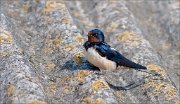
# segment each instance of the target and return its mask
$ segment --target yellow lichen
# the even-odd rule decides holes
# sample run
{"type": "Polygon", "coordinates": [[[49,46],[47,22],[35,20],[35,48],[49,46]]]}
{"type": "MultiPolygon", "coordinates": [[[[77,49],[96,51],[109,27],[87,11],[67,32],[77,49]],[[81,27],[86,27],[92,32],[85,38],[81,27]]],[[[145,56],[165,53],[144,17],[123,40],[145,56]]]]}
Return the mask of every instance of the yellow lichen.
{"type": "Polygon", "coordinates": [[[87,76],[91,73],[89,71],[85,70],[80,70],[77,74],[77,76],[75,78],[76,80],[82,83],[83,82],[84,82],[86,76],[87,76]]]}
{"type": "Polygon", "coordinates": [[[75,40],[78,42],[83,42],[84,40],[84,38],[80,35],[79,35],[75,37],[75,40]]]}
{"type": "Polygon", "coordinates": [[[11,34],[7,31],[3,30],[0,30],[0,44],[12,44],[13,40],[13,38],[11,34]]]}
{"type": "Polygon", "coordinates": [[[91,97],[87,97],[85,98],[81,101],[86,102],[92,104],[93,100],[91,97]]]}
{"type": "Polygon", "coordinates": [[[57,80],[57,82],[63,84],[61,85],[66,85],[68,83],[66,82],[72,80],[72,78],[67,77],[63,77],[65,78],[61,78],[60,80],[57,80]]]}
{"type": "Polygon", "coordinates": [[[137,42],[143,40],[141,37],[136,34],[132,32],[126,32],[128,31],[124,32],[120,34],[117,36],[117,40],[122,41],[126,43],[133,45],[131,46],[136,46],[140,44],[137,42]]]}
{"type": "Polygon", "coordinates": [[[64,20],[63,18],[61,22],[64,24],[70,24],[71,22],[71,20],[67,18],[64,18],[64,20]]]}
{"type": "Polygon", "coordinates": [[[7,95],[11,100],[13,98],[16,88],[14,85],[9,83],[7,86],[7,90],[6,91],[7,95]]]}
{"type": "Polygon", "coordinates": [[[75,49],[75,46],[71,44],[67,45],[66,45],[63,50],[65,51],[68,50],[66,51],[71,51],[75,49]]]}
{"type": "Polygon", "coordinates": [[[176,97],[177,97],[177,92],[174,87],[167,85],[166,88],[167,91],[165,92],[164,96],[166,100],[170,100],[176,97]]]}
{"type": "Polygon", "coordinates": [[[49,54],[53,52],[55,50],[59,48],[62,42],[59,38],[60,38],[59,34],[57,34],[55,39],[50,39],[46,42],[46,46],[47,47],[43,48],[43,52],[47,54],[49,54]]]}
{"type": "Polygon", "coordinates": [[[97,98],[94,102],[94,104],[105,104],[102,98],[97,98]]]}
{"type": "Polygon", "coordinates": [[[0,57],[2,57],[7,56],[11,54],[11,52],[0,52],[0,57]]]}
{"type": "Polygon", "coordinates": [[[54,51],[50,48],[43,48],[42,51],[46,54],[50,54],[54,51]]]}
{"type": "Polygon", "coordinates": [[[177,101],[173,104],[180,104],[180,101],[177,101]]]}
{"type": "Polygon", "coordinates": [[[90,97],[87,97],[83,99],[82,102],[86,102],[90,104],[105,104],[105,103],[102,98],[98,98],[94,100],[94,99],[90,97]]]}
{"type": "Polygon", "coordinates": [[[56,85],[54,82],[49,82],[48,85],[49,88],[53,90],[57,90],[57,86],[56,85]]]}
{"type": "Polygon", "coordinates": [[[165,42],[162,46],[163,49],[166,50],[170,48],[171,48],[172,44],[171,43],[165,42]]]}
{"type": "Polygon", "coordinates": [[[144,85],[144,89],[145,87],[147,89],[152,88],[152,90],[151,94],[155,96],[160,96],[158,95],[163,94],[165,99],[168,100],[170,100],[176,97],[177,97],[177,92],[173,86],[165,82],[159,82],[155,80],[149,79],[148,82],[144,85]]]}
{"type": "Polygon", "coordinates": [[[95,80],[97,81],[92,82],[92,86],[95,93],[96,92],[103,88],[105,89],[109,89],[109,87],[106,83],[105,85],[105,82],[99,80],[95,80]]]}
{"type": "Polygon", "coordinates": [[[176,50],[176,55],[180,55],[180,50],[178,50],[177,52],[176,50]]]}
{"type": "Polygon", "coordinates": [[[163,69],[159,66],[153,64],[149,64],[148,66],[147,64],[147,69],[150,70],[157,71],[160,75],[165,76],[166,74],[165,70],[163,69]]]}
{"type": "Polygon", "coordinates": [[[162,90],[166,85],[166,83],[159,83],[161,84],[157,84],[154,86],[154,90],[155,92],[162,91],[162,90]]]}
{"type": "Polygon", "coordinates": [[[111,32],[115,31],[115,30],[119,25],[119,24],[115,22],[111,22],[109,26],[106,28],[106,32],[111,32]]]}
{"type": "Polygon", "coordinates": [[[153,64],[149,64],[148,66],[147,64],[147,69],[157,71],[159,71],[163,69],[159,66],[153,64]]]}
{"type": "Polygon", "coordinates": [[[59,47],[61,43],[62,43],[60,39],[54,39],[53,41],[52,39],[52,44],[55,45],[56,48],[59,47]]]}
{"type": "Polygon", "coordinates": [[[55,8],[55,3],[57,2],[53,1],[47,1],[46,4],[44,12],[47,13],[53,11],[55,8]]]}
{"type": "Polygon", "coordinates": [[[24,11],[24,12],[28,12],[28,11],[30,7],[28,4],[24,4],[22,7],[24,11]]]}
{"type": "Polygon", "coordinates": [[[34,99],[30,100],[26,103],[29,104],[45,104],[45,102],[40,100],[34,99]]]}
{"type": "Polygon", "coordinates": [[[80,58],[84,56],[84,52],[82,51],[78,52],[73,55],[73,58],[77,64],[82,64],[82,59],[80,58]]]}
{"type": "Polygon", "coordinates": [[[48,63],[46,66],[47,69],[53,69],[56,65],[53,63],[48,63]]]}
{"type": "MultiPolygon", "coordinates": [[[[68,93],[70,89],[70,87],[66,85],[64,88],[63,92],[66,93],[68,93]]],[[[72,90],[72,89],[71,88],[71,90],[72,90]]]]}
{"type": "Polygon", "coordinates": [[[51,0],[49,1],[47,1],[45,7],[44,11],[42,12],[47,13],[48,13],[55,10],[56,9],[58,9],[65,10],[65,6],[62,2],[61,4],[61,1],[51,0]]]}

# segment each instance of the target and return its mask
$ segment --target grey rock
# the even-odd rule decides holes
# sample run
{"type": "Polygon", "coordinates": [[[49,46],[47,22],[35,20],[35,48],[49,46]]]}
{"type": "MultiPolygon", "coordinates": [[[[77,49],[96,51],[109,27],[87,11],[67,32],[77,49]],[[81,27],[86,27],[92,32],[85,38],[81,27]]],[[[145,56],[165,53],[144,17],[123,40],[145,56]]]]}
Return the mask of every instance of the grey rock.
{"type": "MultiPolygon", "coordinates": [[[[159,3],[142,1],[137,2],[120,0],[121,1],[99,1],[95,0],[89,1],[72,1],[50,0],[21,0],[17,1],[7,0],[1,0],[1,5],[0,48],[0,79],[1,83],[0,90],[0,103],[17,103],[42,104],[46,103],[54,104],[61,103],[65,104],[94,103],[107,104],[130,103],[175,103],[179,101],[178,85],[174,81],[179,81],[177,76],[173,76],[169,70],[173,69],[174,74],[179,66],[172,67],[178,60],[173,58],[174,62],[170,62],[171,66],[167,67],[168,60],[165,56],[170,52],[170,48],[166,54],[164,50],[158,50],[164,46],[159,48],[152,40],[158,34],[159,38],[155,39],[158,41],[162,40],[167,40],[167,35],[172,37],[172,43],[176,44],[178,41],[176,37],[179,32],[178,27],[178,2],[174,1],[170,2],[172,5],[168,5],[169,2],[163,2],[159,1],[159,3]],[[115,48],[128,58],[147,67],[149,72],[153,72],[155,71],[161,75],[156,76],[126,68],[119,68],[119,70],[113,71],[98,71],[85,60],[83,52],[84,50],[82,45],[86,41],[86,37],[85,33],[92,28],[100,28],[105,32],[107,41],[111,46],[115,48]],[[137,82],[142,80],[146,83],[131,90],[123,91],[114,89],[109,87],[108,83],[119,86],[127,85],[133,81],[137,82]],[[159,10],[152,18],[152,25],[146,24],[146,15],[140,16],[141,12],[145,14],[146,10],[150,14],[151,6],[154,6],[154,11],[159,10]],[[167,18],[168,14],[162,9],[167,7],[171,16],[167,18]],[[151,32],[148,30],[154,31],[159,29],[165,29],[161,32],[151,32]],[[166,15],[162,21],[157,16],[166,15]],[[165,33],[166,38],[161,38],[163,33],[165,33]],[[141,9],[135,9],[137,5],[141,9]],[[154,24],[157,28],[153,28],[154,24]]],[[[174,45],[173,49],[178,48],[174,45]]]]}

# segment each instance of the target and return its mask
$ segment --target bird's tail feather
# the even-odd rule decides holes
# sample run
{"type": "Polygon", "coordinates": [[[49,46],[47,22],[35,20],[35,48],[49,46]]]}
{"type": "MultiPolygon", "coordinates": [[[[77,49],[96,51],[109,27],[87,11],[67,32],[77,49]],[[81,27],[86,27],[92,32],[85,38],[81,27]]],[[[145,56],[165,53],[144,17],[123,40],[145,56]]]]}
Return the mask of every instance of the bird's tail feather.
{"type": "Polygon", "coordinates": [[[137,64],[125,58],[126,59],[121,60],[118,64],[124,66],[136,69],[148,69],[146,67],[139,64],[137,64]]]}

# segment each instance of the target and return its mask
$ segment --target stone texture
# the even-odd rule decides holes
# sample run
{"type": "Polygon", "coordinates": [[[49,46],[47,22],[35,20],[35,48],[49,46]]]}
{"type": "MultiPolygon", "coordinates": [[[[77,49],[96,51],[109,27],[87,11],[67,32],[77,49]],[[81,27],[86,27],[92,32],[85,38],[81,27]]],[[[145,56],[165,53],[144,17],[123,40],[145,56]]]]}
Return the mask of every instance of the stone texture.
{"type": "MultiPolygon", "coordinates": [[[[169,47],[166,54],[165,50],[161,50],[165,45],[160,44],[160,49],[153,41],[153,37],[157,41],[166,41],[168,36],[172,37],[172,41],[168,40],[174,44],[178,44],[177,36],[179,36],[178,24],[179,22],[178,15],[179,13],[178,8],[179,1],[166,2],[160,1],[158,3],[154,2],[148,2],[141,0],[137,2],[119,0],[121,1],[99,1],[95,0],[89,1],[72,1],[52,0],[0,0],[1,7],[0,12],[1,16],[0,37],[0,79],[1,83],[0,90],[0,103],[16,103],[43,104],[47,103],[54,104],[61,103],[65,104],[76,103],[110,104],[127,103],[178,103],[179,99],[179,94],[178,90],[179,84],[179,78],[178,74],[175,76],[171,73],[178,73],[179,65],[177,64],[179,55],[171,53],[169,47]],[[135,71],[131,69],[124,68],[114,71],[98,71],[85,60],[82,45],[86,40],[86,31],[96,27],[102,29],[106,35],[106,41],[128,58],[136,62],[147,66],[149,71],[155,71],[161,75],[155,76],[143,72],[135,71]],[[127,91],[120,91],[109,87],[108,83],[119,86],[125,85],[133,81],[139,81],[144,79],[145,84],[127,91]],[[154,14],[151,19],[149,15],[149,21],[146,21],[147,15],[146,10],[149,14],[154,14]],[[167,67],[168,59],[173,59],[174,61],[169,63],[171,66],[167,67]],[[169,52],[170,53],[175,56],[166,58],[166,56],[169,52]],[[168,13],[164,12],[163,8],[168,8],[168,13]],[[157,18],[162,15],[164,15],[163,21],[159,18],[157,18]],[[154,6],[154,12],[151,12],[151,6],[154,6]],[[158,33],[158,28],[163,30],[158,33]],[[141,13],[146,14],[141,17],[141,13]],[[159,36],[157,40],[155,35],[159,36]],[[156,12],[157,9],[161,12],[156,12]],[[169,13],[172,16],[168,17],[169,13]]],[[[172,52],[178,52],[178,45],[174,45],[171,49],[177,50],[172,52]]]]}

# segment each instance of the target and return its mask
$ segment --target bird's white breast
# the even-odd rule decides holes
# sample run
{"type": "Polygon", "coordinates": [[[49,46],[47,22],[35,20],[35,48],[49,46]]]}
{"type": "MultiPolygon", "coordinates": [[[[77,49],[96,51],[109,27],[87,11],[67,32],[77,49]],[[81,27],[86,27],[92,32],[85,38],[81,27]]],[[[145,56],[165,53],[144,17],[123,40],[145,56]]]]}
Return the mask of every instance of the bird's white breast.
{"type": "Polygon", "coordinates": [[[86,52],[85,56],[88,61],[95,66],[101,69],[108,70],[115,70],[116,68],[116,63],[110,60],[109,60],[105,57],[103,57],[100,55],[99,54],[96,50],[91,47],[92,48],[88,48],[88,50],[86,52]]]}

